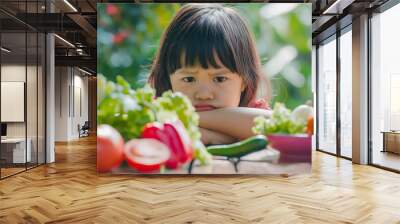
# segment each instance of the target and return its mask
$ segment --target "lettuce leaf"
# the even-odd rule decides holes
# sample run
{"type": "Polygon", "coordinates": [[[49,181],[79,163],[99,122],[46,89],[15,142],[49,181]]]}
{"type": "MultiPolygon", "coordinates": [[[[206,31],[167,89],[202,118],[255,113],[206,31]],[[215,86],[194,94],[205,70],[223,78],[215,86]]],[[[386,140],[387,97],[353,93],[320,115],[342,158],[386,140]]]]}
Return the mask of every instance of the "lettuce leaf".
{"type": "Polygon", "coordinates": [[[303,119],[299,119],[298,120],[299,116],[293,116],[293,113],[281,103],[276,103],[273,109],[272,113],[270,117],[265,117],[261,116],[254,118],[254,125],[252,131],[256,134],[261,134],[265,135],[270,134],[298,134],[306,132],[306,121],[303,119]]]}

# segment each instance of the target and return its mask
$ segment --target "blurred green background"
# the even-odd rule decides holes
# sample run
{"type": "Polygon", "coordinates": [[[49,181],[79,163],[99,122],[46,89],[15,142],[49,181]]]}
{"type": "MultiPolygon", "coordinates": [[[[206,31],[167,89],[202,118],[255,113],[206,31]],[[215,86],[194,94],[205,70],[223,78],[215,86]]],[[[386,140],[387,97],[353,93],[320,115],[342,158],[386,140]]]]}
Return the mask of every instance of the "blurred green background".
{"type": "MultiPolygon", "coordinates": [[[[272,89],[271,106],[276,102],[283,102],[291,109],[312,99],[311,80],[311,3],[235,3],[237,4],[223,4],[235,8],[246,21],[256,41],[257,49],[262,61],[264,72],[271,81],[272,89]]],[[[103,74],[107,79],[115,81],[116,75],[121,75],[135,88],[141,87],[146,83],[151,64],[159,45],[160,38],[164,30],[182,5],[178,3],[174,4],[148,3],[144,4],[108,3],[98,4],[98,35],[97,42],[98,62],[97,67],[98,73],[103,74]]]]}

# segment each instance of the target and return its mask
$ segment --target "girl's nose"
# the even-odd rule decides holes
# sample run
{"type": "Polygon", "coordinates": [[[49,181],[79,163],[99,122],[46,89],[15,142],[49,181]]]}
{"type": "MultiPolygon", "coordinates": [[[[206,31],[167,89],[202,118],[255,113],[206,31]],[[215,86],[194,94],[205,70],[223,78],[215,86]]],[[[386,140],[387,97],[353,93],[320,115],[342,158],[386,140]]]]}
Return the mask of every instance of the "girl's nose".
{"type": "Polygon", "coordinates": [[[195,93],[195,98],[198,100],[211,100],[215,97],[214,96],[211,89],[205,86],[203,86],[199,88],[195,93]]]}

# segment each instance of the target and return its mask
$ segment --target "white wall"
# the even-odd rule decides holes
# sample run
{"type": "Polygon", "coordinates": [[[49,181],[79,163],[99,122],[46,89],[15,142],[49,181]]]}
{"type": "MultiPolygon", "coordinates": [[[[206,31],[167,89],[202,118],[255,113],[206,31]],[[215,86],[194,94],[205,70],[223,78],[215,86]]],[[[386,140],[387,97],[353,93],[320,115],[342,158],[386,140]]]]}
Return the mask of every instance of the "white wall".
{"type": "Polygon", "coordinates": [[[78,124],[83,125],[88,119],[88,78],[81,72],[78,69],[70,67],[56,67],[56,76],[55,107],[55,124],[56,126],[55,141],[70,141],[79,138],[78,128],[78,124]]]}
{"type": "Polygon", "coordinates": [[[68,110],[68,102],[69,98],[68,93],[69,82],[68,69],[67,67],[56,67],[55,70],[55,141],[68,141],[68,115],[69,117],[68,110]]]}

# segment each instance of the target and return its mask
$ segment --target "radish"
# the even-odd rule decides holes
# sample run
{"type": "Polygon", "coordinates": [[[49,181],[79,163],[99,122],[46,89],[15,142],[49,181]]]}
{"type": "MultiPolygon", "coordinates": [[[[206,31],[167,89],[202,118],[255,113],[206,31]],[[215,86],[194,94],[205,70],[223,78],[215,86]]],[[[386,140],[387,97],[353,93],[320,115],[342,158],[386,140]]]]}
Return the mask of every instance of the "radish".
{"type": "Polygon", "coordinates": [[[129,166],[140,172],[148,172],[159,171],[162,165],[169,159],[170,155],[170,151],[168,146],[156,139],[148,138],[144,138],[142,139],[133,139],[126,143],[125,148],[125,157],[127,161],[129,166]]]}

